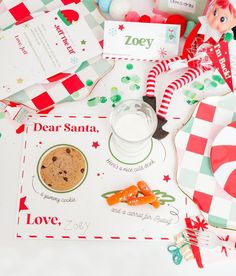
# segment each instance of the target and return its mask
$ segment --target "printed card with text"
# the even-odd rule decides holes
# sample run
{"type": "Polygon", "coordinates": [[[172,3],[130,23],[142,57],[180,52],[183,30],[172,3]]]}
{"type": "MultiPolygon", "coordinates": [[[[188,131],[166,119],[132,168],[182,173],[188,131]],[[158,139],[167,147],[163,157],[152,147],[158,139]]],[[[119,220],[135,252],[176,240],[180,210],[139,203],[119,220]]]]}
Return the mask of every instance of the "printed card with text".
{"type": "Polygon", "coordinates": [[[164,12],[170,14],[176,14],[181,13],[181,15],[185,16],[187,19],[197,21],[199,16],[200,16],[206,13],[210,0],[160,0],[155,0],[156,2],[156,7],[157,13],[164,12]]]}
{"type": "Polygon", "coordinates": [[[0,66],[1,75],[0,82],[0,99],[3,99],[36,83],[39,83],[53,76],[77,65],[79,66],[83,61],[98,55],[102,52],[100,45],[94,36],[91,30],[83,17],[81,10],[84,7],[80,4],[77,5],[73,4],[60,9],[44,14],[4,32],[0,33],[0,57],[1,61],[0,66]]]}
{"type": "Polygon", "coordinates": [[[16,238],[67,239],[101,239],[148,240],[167,240],[172,239],[174,235],[184,227],[184,221],[186,206],[185,196],[180,194],[176,184],[168,175],[163,176],[163,161],[166,157],[162,144],[156,140],[151,142],[146,155],[132,160],[119,154],[112,143],[112,136],[108,117],[101,116],[42,115],[31,119],[30,124],[26,127],[20,176],[19,203],[16,238]],[[107,198],[119,191],[136,184],[141,180],[145,180],[162,205],[156,209],[150,204],[135,206],[130,206],[125,202],[121,202],[114,205],[108,205],[107,198]]]}
{"type": "Polygon", "coordinates": [[[113,59],[130,59],[148,61],[155,61],[164,59],[178,55],[179,46],[180,28],[178,25],[158,24],[126,22],[110,21],[105,21],[104,38],[104,42],[103,57],[113,59]]]}

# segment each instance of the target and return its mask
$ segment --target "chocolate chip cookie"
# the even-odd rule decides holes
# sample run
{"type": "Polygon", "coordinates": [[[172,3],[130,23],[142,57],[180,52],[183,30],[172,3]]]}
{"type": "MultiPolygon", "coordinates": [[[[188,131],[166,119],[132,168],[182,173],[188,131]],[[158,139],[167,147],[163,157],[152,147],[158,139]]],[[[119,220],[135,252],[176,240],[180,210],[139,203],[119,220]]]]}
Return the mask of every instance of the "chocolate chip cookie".
{"type": "Polygon", "coordinates": [[[84,180],[86,176],[87,172],[87,162],[85,157],[81,151],[73,146],[67,145],[58,145],[46,151],[39,161],[38,170],[39,177],[42,183],[49,189],[56,192],[67,192],[72,190],[79,186],[84,180]]]}

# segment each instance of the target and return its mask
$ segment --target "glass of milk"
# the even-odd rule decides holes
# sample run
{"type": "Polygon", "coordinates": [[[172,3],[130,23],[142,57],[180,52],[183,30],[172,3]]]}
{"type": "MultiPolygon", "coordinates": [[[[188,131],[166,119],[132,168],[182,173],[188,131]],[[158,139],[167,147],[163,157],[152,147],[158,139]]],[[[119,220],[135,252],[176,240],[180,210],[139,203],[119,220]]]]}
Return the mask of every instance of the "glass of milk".
{"type": "Polygon", "coordinates": [[[112,140],[114,146],[122,153],[126,155],[133,156],[138,155],[150,145],[152,137],[157,127],[157,117],[154,111],[151,106],[141,100],[135,99],[131,99],[122,102],[116,106],[114,110],[111,115],[110,119],[112,131],[112,140]]]}

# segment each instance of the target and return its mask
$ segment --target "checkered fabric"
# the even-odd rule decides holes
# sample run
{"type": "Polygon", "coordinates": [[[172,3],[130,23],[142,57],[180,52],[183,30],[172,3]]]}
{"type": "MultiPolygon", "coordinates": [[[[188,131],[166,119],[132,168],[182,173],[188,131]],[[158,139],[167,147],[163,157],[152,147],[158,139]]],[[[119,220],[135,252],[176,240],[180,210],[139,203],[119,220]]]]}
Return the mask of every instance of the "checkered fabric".
{"type": "MultiPolygon", "coordinates": [[[[65,72],[70,74],[69,77],[62,79],[52,83],[47,83],[47,80],[41,84],[34,85],[15,94],[7,99],[6,100],[23,104],[38,111],[45,110],[57,104],[74,101],[81,100],[88,96],[97,82],[99,80],[112,69],[113,64],[111,61],[103,60],[101,56],[98,56],[94,58],[83,62],[80,66],[67,71],[65,72]]],[[[17,24],[25,22],[39,15],[40,12],[49,11],[67,4],[75,3],[79,3],[79,0],[26,0],[22,1],[16,0],[8,0],[2,2],[0,5],[0,30],[4,31],[12,27],[17,24]]],[[[101,45],[103,42],[103,35],[104,19],[96,7],[93,1],[89,0],[83,0],[81,3],[81,12],[89,26],[101,45]]]]}
{"type": "Polygon", "coordinates": [[[194,113],[189,121],[178,133],[175,140],[178,158],[178,174],[177,179],[180,187],[198,206],[211,225],[222,228],[235,229],[236,231],[236,199],[228,195],[217,183],[210,166],[210,152],[214,139],[223,127],[236,120],[236,95],[231,93],[221,97],[210,97],[202,101],[197,107],[194,113]]]}

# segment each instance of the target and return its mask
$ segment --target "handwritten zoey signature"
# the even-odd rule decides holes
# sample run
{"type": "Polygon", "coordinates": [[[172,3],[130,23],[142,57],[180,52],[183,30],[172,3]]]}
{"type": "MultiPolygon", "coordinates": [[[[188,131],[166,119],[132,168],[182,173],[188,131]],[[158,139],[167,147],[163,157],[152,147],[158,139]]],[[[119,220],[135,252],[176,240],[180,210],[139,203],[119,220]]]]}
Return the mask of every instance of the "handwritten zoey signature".
{"type": "Polygon", "coordinates": [[[122,215],[132,217],[138,218],[142,221],[146,221],[157,223],[161,223],[166,225],[167,226],[171,225],[176,224],[179,222],[179,210],[173,206],[170,206],[169,204],[170,209],[167,216],[165,218],[164,216],[162,217],[159,215],[151,215],[147,213],[145,213],[134,211],[128,211],[124,209],[118,208],[113,208],[112,207],[111,212],[122,215]]]}

